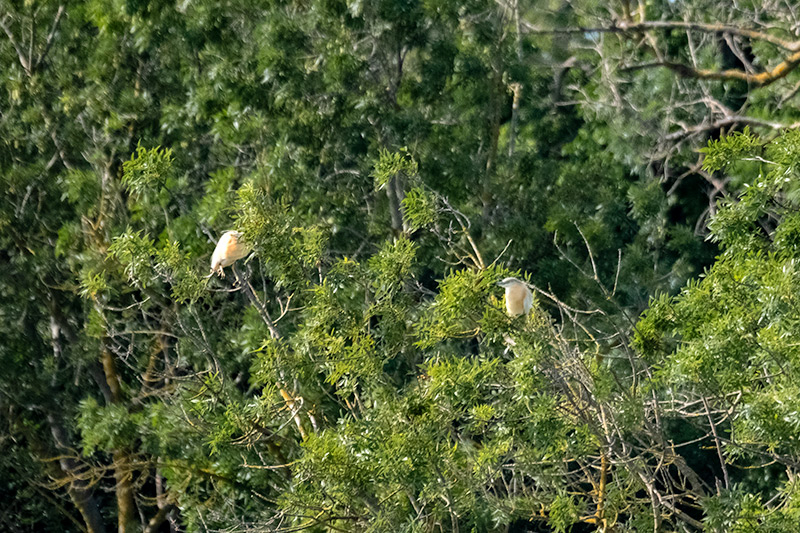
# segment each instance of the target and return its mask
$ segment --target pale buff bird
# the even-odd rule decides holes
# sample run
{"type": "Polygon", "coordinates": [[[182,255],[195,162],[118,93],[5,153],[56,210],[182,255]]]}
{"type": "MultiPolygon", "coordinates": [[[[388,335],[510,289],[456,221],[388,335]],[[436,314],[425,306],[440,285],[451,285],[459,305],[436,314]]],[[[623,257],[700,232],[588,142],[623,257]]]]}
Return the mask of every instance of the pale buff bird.
{"type": "Polygon", "coordinates": [[[236,231],[226,231],[220,238],[212,255],[211,262],[211,274],[215,273],[222,277],[226,277],[222,268],[232,265],[236,261],[246,256],[250,250],[241,240],[241,233],[236,231]]]}
{"type": "Polygon", "coordinates": [[[514,317],[528,313],[532,307],[533,299],[532,293],[526,284],[517,278],[512,277],[508,277],[497,283],[505,289],[505,302],[507,311],[510,316],[514,317]]]}

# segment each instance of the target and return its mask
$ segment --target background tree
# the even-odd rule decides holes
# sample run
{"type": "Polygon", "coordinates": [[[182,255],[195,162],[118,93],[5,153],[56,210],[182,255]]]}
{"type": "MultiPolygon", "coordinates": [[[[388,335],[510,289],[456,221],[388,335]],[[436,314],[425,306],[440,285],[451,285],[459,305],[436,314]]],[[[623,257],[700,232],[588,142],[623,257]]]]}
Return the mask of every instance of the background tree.
{"type": "Polygon", "coordinates": [[[777,124],[792,124],[792,61],[773,81],[762,75],[793,54],[790,8],[769,4],[726,11],[672,2],[636,9],[584,3],[410,2],[91,2],[0,3],[3,110],[0,116],[0,245],[8,274],[0,279],[0,407],[3,413],[3,524],[13,530],[160,531],[253,530],[605,530],[657,531],[762,527],[790,530],[793,518],[791,213],[796,136],[770,137],[777,124]],[[224,280],[206,277],[215,240],[227,229],[239,229],[254,252],[224,280]],[[538,300],[529,318],[507,319],[495,282],[511,274],[533,284],[538,300]],[[674,299],[664,296],[638,325],[635,319],[658,290],[673,294],[712,260],[719,244],[725,250],[705,278],[674,299]],[[709,148],[700,161],[692,150],[721,129],[748,123],[766,136],[738,135],[709,148]],[[743,199],[716,212],[709,200],[724,192],[731,195],[758,177],[743,199]],[[705,222],[714,212],[714,242],[703,243],[705,222]]]}

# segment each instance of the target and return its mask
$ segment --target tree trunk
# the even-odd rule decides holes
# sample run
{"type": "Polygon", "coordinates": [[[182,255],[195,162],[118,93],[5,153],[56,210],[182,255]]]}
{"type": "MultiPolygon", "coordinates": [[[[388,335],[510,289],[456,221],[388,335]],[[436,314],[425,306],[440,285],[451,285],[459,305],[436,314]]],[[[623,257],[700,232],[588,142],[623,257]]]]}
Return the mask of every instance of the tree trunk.
{"type": "MultiPolygon", "coordinates": [[[[70,479],[67,489],[69,496],[79,511],[81,515],[89,533],[105,533],[105,527],[96,502],[87,482],[78,475],[80,467],[77,461],[68,455],[72,452],[65,431],[60,423],[53,414],[47,414],[47,421],[55,443],[60,455],[58,462],[63,475],[70,479]]],[[[60,478],[58,470],[53,462],[47,460],[46,464],[50,465],[51,471],[50,475],[56,479],[60,478]]]]}
{"type": "MultiPolygon", "coordinates": [[[[132,475],[132,470],[130,458],[128,451],[121,449],[113,451],[114,476],[116,481],[116,495],[118,510],[118,533],[128,533],[137,530],[135,506],[131,481],[132,475]]],[[[101,357],[106,380],[111,393],[113,403],[121,403],[121,394],[120,379],[116,369],[113,357],[107,349],[103,349],[101,357]]]]}

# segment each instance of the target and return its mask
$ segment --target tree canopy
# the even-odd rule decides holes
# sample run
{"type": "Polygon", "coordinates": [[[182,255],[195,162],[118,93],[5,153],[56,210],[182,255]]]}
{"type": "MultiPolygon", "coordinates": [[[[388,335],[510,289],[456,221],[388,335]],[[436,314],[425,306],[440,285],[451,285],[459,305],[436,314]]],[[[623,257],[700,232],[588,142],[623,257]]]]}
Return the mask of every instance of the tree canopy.
{"type": "Polygon", "coordinates": [[[0,185],[0,412],[0,525],[3,530],[90,533],[362,531],[367,532],[796,532],[800,523],[800,350],[795,338],[800,322],[800,136],[798,11],[791,3],[767,0],[729,5],[681,0],[607,3],[590,0],[185,1],[97,0],[78,2],[0,0],[0,185]],[[530,314],[509,318],[497,282],[509,276],[525,281],[535,296],[530,314]],[[217,240],[232,229],[249,252],[218,275],[208,269],[217,240]]]}

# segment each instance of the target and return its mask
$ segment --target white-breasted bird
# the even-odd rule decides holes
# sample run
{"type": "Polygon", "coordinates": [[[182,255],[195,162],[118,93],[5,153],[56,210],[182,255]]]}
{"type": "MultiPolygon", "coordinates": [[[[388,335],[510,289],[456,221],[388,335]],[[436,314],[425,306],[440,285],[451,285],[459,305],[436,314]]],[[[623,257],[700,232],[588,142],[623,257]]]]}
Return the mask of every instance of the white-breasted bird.
{"type": "Polygon", "coordinates": [[[243,243],[241,239],[242,233],[235,231],[226,231],[221,236],[212,255],[211,262],[211,274],[215,273],[222,277],[226,277],[222,268],[232,265],[235,261],[244,257],[248,254],[250,250],[248,246],[243,243]]]}
{"type": "Polygon", "coordinates": [[[505,299],[506,309],[509,315],[514,317],[528,313],[532,307],[533,299],[532,293],[526,284],[517,278],[512,277],[508,277],[497,283],[505,289],[505,299]]]}

